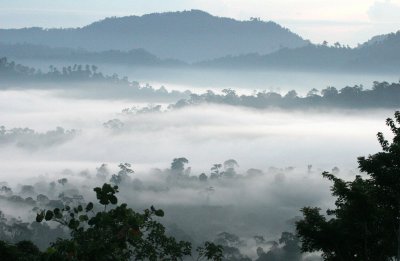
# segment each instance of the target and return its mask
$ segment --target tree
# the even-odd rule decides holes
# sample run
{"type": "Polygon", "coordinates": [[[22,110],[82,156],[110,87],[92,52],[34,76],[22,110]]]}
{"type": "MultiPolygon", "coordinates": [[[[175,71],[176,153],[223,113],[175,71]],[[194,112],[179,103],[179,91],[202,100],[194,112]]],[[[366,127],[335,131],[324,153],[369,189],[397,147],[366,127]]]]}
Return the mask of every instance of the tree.
{"type": "Polygon", "coordinates": [[[318,96],[318,92],[320,92],[315,88],[311,89],[307,94],[307,97],[313,97],[318,96]]]}
{"type": "MultiPolygon", "coordinates": [[[[100,205],[105,206],[103,211],[95,211],[95,205],[90,202],[85,205],[79,205],[74,207],[66,206],[62,209],[44,210],[37,214],[36,222],[54,221],[71,230],[71,237],[67,239],[58,239],[45,253],[52,260],[122,260],[181,260],[192,253],[192,247],[190,242],[180,241],[179,242],[165,234],[165,227],[157,221],[157,217],[163,217],[165,212],[152,206],[141,213],[136,212],[124,204],[118,204],[118,187],[106,183],[101,187],[96,187],[94,190],[100,205]]],[[[205,246],[199,248],[199,260],[221,260],[222,251],[220,246],[206,242],[205,246]]]]}
{"type": "Polygon", "coordinates": [[[366,158],[362,157],[358,158],[359,166],[360,170],[366,173],[371,177],[371,182],[378,188],[377,200],[380,205],[385,211],[385,225],[392,225],[387,232],[391,235],[396,235],[396,238],[391,238],[392,242],[397,242],[396,248],[397,256],[397,260],[400,261],[400,127],[396,126],[400,124],[400,111],[396,111],[394,120],[390,118],[386,119],[386,123],[390,128],[394,136],[391,144],[385,138],[380,131],[377,135],[378,139],[383,151],[370,156],[366,158]],[[392,230],[394,226],[396,231],[392,230]]]}
{"type": "Polygon", "coordinates": [[[353,181],[345,181],[325,171],[322,175],[333,182],[331,189],[333,196],[337,197],[334,210],[327,210],[327,216],[321,215],[319,208],[306,207],[302,209],[304,218],[296,223],[296,228],[302,243],[302,251],[306,252],[321,251],[325,260],[358,260],[362,261],[385,260],[400,260],[400,128],[396,126],[400,124],[400,112],[396,111],[394,120],[389,118],[386,122],[395,136],[391,143],[385,139],[382,133],[377,134],[378,140],[383,150],[371,156],[358,158],[359,167],[360,171],[366,174],[367,178],[357,175],[353,181]]]}
{"type": "Polygon", "coordinates": [[[113,174],[111,178],[110,177],[110,182],[116,185],[118,185],[122,183],[130,181],[130,175],[134,173],[134,172],[131,168],[131,164],[127,163],[122,163],[118,165],[120,169],[117,174],[113,174]]]}
{"type": "Polygon", "coordinates": [[[334,87],[327,87],[327,88],[322,90],[321,93],[324,98],[333,98],[337,97],[338,93],[339,94],[338,90],[334,87]]]}
{"type": "Polygon", "coordinates": [[[40,252],[39,250],[32,242],[28,241],[21,241],[14,245],[12,244],[7,243],[3,241],[0,241],[0,260],[5,260],[28,261],[39,261],[40,259],[40,252]]]}
{"type": "Polygon", "coordinates": [[[184,168],[187,163],[189,162],[187,158],[182,157],[180,158],[174,158],[171,164],[171,173],[176,175],[178,176],[182,176],[185,168],[184,168]]]}
{"type": "Polygon", "coordinates": [[[59,179],[58,182],[60,184],[64,186],[64,185],[68,183],[68,182],[67,178],[61,178],[63,179],[59,179]]]}
{"type": "Polygon", "coordinates": [[[227,177],[232,177],[236,175],[235,167],[237,167],[239,166],[236,160],[232,159],[228,159],[230,160],[227,160],[223,163],[225,172],[222,174],[227,177]]]}
{"type": "Polygon", "coordinates": [[[201,173],[199,176],[199,180],[203,182],[206,182],[208,178],[206,174],[205,173],[201,173]]]}
{"type": "Polygon", "coordinates": [[[222,232],[217,235],[217,238],[213,242],[223,247],[223,256],[222,260],[227,261],[252,261],[246,256],[242,255],[242,254],[239,249],[239,247],[244,246],[245,242],[240,239],[237,235],[226,232],[222,232]]]}
{"type": "Polygon", "coordinates": [[[286,99],[294,99],[298,98],[298,95],[296,91],[294,90],[292,90],[288,92],[284,97],[286,99]]]}
{"type": "Polygon", "coordinates": [[[259,258],[255,261],[286,261],[288,260],[293,261],[297,261],[302,260],[302,256],[300,250],[299,242],[299,238],[295,235],[291,233],[287,232],[283,232],[279,240],[279,244],[273,240],[272,245],[269,251],[265,253],[263,248],[259,247],[257,251],[259,258]]]}
{"type": "Polygon", "coordinates": [[[220,171],[221,167],[222,169],[222,164],[214,164],[212,168],[211,166],[211,173],[210,178],[213,179],[219,178],[222,174],[220,171]]]}

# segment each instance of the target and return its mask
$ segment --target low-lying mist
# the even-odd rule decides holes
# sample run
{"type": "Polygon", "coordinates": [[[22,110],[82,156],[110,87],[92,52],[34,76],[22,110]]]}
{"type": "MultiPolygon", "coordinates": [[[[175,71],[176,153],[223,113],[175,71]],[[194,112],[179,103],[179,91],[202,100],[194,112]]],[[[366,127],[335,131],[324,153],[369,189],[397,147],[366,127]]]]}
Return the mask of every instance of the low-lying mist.
{"type": "MultiPolygon", "coordinates": [[[[188,68],[134,66],[127,66],[123,65],[98,63],[99,71],[109,75],[116,73],[121,76],[126,76],[130,79],[143,83],[147,83],[156,88],[164,86],[169,90],[190,91],[196,93],[202,93],[208,90],[220,90],[231,88],[235,90],[239,93],[250,94],[255,90],[264,90],[285,93],[291,90],[295,90],[301,95],[306,95],[308,91],[314,88],[321,89],[332,86],[340,89],[347,86],[364,85],[367,89],[371,85],[373,81],[379,81],[398,82],[400,75],[393,73],[355,73],[333,72],[306,71],[268,69],[226,69],[188,68]]],[[[17,62],[46,71],[52,65],[60,68],[68,64],[64,61],[52,61],[16,59],[17,62]]]]}
{"type": "Polygon", "coordinates": [[[128,103],[109,101],[79,100],[50,97],[50,93],[34,92],[1,92],[0,96],[2,107],[1,114],[2,124],[9,129],[27,127],[40,132],[45,132],[59,127],[80,131],[74,138],[55,146],[45,147],[34,152],[2,145],[4,167],[18,161],[20,166],[24,165],[24,158],[35,161],[64,162],[68,165],[78,162],[106,163],[131,162],[141,169],[147,169],[168,164],[173,157],[183,156],[190,159],[193,170],[202,171],[212,164],[231,158],[236,159],[244,169],[254,167],[265,169],[271,166],[282,167],[291,166],[302,169],[311,164],[318,168],[330,168],[334,166],[350,169],[356,167],[356,157],[376,151],[379,147],[374,138],[375,134],[384,128],[382,120],[391,115],[392,111],[359,111],[355,110],[324,112],[313,111],[301,112],[287,112],[275,110],[256,110],[237,107],[205,105],[175,110],[163,113],[145,113],[132,115],[121,113],[122,109],[133,105],[128,103]],[[118,126],[110,126],[109,120],[118,119],[118,126]]]}
{"type": "Polygon", "coordinates": [[[293,231],[293,225],[303,206],[319,206],[327,209],[333,203],[329,191],[329,183],[321,177],[322,170],[333,171],[343,178],[348,178],[357,172],[356,157],[376,152],[379,148],[375,138],[376,133],[385,129],[383,119],[392,115],[392,110],[318,110],[288,111],[273,109],[254,109],[235,106],[205,104],[164,111],[126,101],[62,98],[57,92],[45,91],[10,91],[0,91],[0,114],[2,129],[0,140],[0,180],[3,185],[12,189],[12,193],[1,198],[4,213],[9,217],[21,217],[21,222],[32,221],[36,213],[34,209],[39,194],[48,195],[55,202],[68,196],[82,195],[85,200],[93,200],[92,188],[110,180],[118,171],[118,163],[131,163],[134,171],[121,185],[120,201],[128,202],[133,208],[142,209],[154,205],[165,210],[166,215],[163,220],[170,232],[178,238],[199,242],[216,238],[223,232],[238,235],[245,244],[238,246],[242,254],[256,259],[257,245],[253,236],[262,236],[267,240],[277,240],[283,231],[293,231]],[[188,159],[177,178],[173,176],[171,160],[184,157],[188,159]],[[231,174],[215,178],[215,164],[221,164],[219,170],[231,174]],[[124,110],[136,106],[138,110],[124,110]],[[45,137],[53,137],[52,143],[45,137]],[[28,143],[35,146],[20,146],[28,143]]]}
{"type": "MultiPolygon", "coordinates": [[[[256,247],[263,246],[267,251],[270,246],[269,240],[276,240],[283,231],[293,231],[293,226],[300,207],[308,204],[328,207],[331,203],[328,191],[328,184],[315,174],[290,169],[271,169],[264,171],[253,169],[242,172],[238,170],[232,160],[228,160],[211,174],[199,175],[190,171],[189,165],[180,167],[166,166],[162,169],[155,169],[150,171],[129,173],[115,166],[102,164],[97,167],[76,171],[66,169],[58,173],[29,178],[14,185],[10,185],[6,182],[0,183],[0,200],[5,218],[9,220],[8,224],[28,224],[34,220],[37,209],[49,208],[72,202],[95,201],[92,188],[108,181],[120,185],[119,200],[138,210],[147,208],[151,205],[165,209],[166,215],[162,221],[168,227],[168,232],[179,239],[188,240],[197,244],[205,240],[217,240],[221,233],[227,233],[240,237],[240,243],[236,246],[242,253],[256,258],[256,247]],[[262,243],[255,243],[255,236],[264,238],[262,243]]],[[[11,237],[10,241],[33,235],[27,234],[11,237]]],[[[37,233],[37,228],[31,226],[32,233],[37,233]]],[[[40,242],[45,246],[46,242],[40,242]]]]}

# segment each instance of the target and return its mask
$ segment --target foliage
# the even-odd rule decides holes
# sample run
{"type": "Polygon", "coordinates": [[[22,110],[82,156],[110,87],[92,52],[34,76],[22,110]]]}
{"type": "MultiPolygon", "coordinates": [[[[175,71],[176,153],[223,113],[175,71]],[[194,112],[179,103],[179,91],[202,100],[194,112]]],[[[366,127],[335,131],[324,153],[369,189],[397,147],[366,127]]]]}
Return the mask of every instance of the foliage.
{"type": "Polygon", "coordinates": [[[393,260],[395,256],[399,254],[398,249],[400,229],[400,128],[395,125],[400,124],[400,113],[398,110],[395,114],[395,120],[389,118],[386,122],[394,136],[392,143],[385,139],[382,133],[377,134],[382,151],[370,156],[358,158],[359,169],[368,175],[367,179],[357,175],[354,180],[349,182],[343,180],[330,173],[324,172],[323,176],[333,182],[332,191],[333,196],[337,197],[334,210],[327,210],[327,217],[321,214],[319,208],[306,207],[302,209],[304,218],[296,223],[297,231],[302,241],[302,252],[322,251],[325,260],[358,260],[362,261],[385,260],[393,260]]]}
{"type": "Polygon", "coordinates": [[[295,235],[291,233],[287,232],[283,232],[278,242],[273,241],[271,247],[268,252],[264,252],[264,249],[260,247],[257,250],[259,258],[255,261],[288,261],[286,260],[294,261],[298,261],[302,260],[302,255],[301,255],[299,238],[295,235]]]}
{"type": "Polygon", "coordinates": [[[3,241],[0,241],[0,260],[7,260],[30,261],[36,261],[40,260],[40,252],[39,250],[32,242],[28,241],[21,241],[18,243],[14,245],[7,243],[3,241]]]}
{"type": "Polygon", "coordinates": [[[204,260],[202,259],[210,260],[221,261],[223,257],[223,247],[220,245],[215,244],[211,242],[205,242],[205,245],[202,247],[198,247],[197,250],[199,254],[197,261],[198,260],[204,260]]]}
{"type": "Polygon", "coordinates": [[[173,159],[172,163],[171,164],[171,173],[177,176],[182,176],[184,173],[185,168],[185,164],[189,163],[188,159],[181,157],[182,158],[177,158],[173,159]]]}
{"type": "MultiPolygon", "coordinates": [[[[179,260],[192,254],[192,247],[190,242],[180,241],[179,242],[165,234],[165,227],[155,219],[164,216],[163,210],[152,207],[140,213],[134,211],[125,204],[119,204],[116,195],[118,191],[118,187],[106,183],[101,187],[94,188],[99,203],[104,206],[104,211],[94,212],[95,206],[91,201],[85,205],[79,205],[75,207],[66,206],[62,209],[46,210],[39,212],[36,219],[38,223],[44,220],[57,222],[71,230],[71,238],[57,240],[46,253],[51,257],[55,257],[60,260],[179,260]],[[108,211],[107,207],[114,207],[108,211]]],[[[212,244],[206,243],[204,247],[199,248],[199,257],[208,260],[219,260],[221,253],[219,246],[212,244]]]]}
{"type": "Polygon", "coordinates": [[[134,172],[131,168],[131,164],[127,163],[122,164],[122,163],[118,165],[120,169],[118,173],[117,174],[113,174],[110,180],[111,183],[118,185],[124,182],[126,182],[130,180],[130,175],[134,173],[134,172]]]}
{"type": "Polygon", "coordinates": [[[400,104],[400,83],[374,82],[371,89],[365,89],[360,85],[356,85],[352,87],[348,86],[341,89],[337,89],[331,86],[321,90],[313,89],[308,92],[307,96],[303,97],[298,96],[296,92],[292,90],[283,95],[272,91],[262,91],[249,95],[239,95],[232,89],[224,90],[223,94],[217,94],[211,91],[201,94],[191,94],[189,99],[183,99],[168,107],[175,109],[194,105],[209,104],[219,104],[248,107],[261,109],[275,107],[287,109],[300,109],[317,107],[320,108],[381,108],[398,108],[400,104]]]}

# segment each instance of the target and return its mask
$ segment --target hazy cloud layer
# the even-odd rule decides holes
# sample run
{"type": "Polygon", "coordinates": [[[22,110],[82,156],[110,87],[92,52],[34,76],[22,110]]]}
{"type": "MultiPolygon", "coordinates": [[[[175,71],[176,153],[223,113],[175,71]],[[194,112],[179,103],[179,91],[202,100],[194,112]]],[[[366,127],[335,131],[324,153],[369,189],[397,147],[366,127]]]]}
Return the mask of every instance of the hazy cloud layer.
{"type": "Polygon", "coordinates": [[[382,22],[391,22],[393,23],[400,22],[400,5],[397,1],[386,0],[382,1],[377,1],[372,5],[368,11],[369,18],[375,21],[382,22]]]}
{"type": "Polygon", "coordinates": [[[57,126],[80,130],[79,134],[64,142],[38,150],[26,150],[14,144],[0,147],[0,182],[4,181],[16,192],[22,191],[23,185],[33,185],[34,193],[23,195],[21,206],[16,207],[8,198],[1,198],[3,209],[7,214],[21,216],[27,220],[32,220],[34,215],[26,197],[36,198],[38,193],[46,193],[56,200],[60,192],[78,193],[88,200],[94,200],[91,188],[109,180],[111,175],[118,172],[118,163],[129,162],[135,172],[128,183],[122,185],[120,200],[139,210],[153,205],[165,209],[166,215],[163,221],[174,235],[199,242],[214,239],[218,233],[226,231],[240,236],[247,244],[241,247],[242,252],[256,259],[256,249],[253,236],[262,235],[268,240],[276,240],[282,231],[293,230],[293,222],[300,214],[299,209],[304,206],[330,207],[333,203],[329,191],[329,183],[320,176],[322,170],[332,170],[336,165],[340,170],[339,176],[348,179],[357,173],[356,157],[373,153],[380,149],[374,135],[379,131],[385,131],[384,119],[393,115],[392,111],[370,111],[366,110],[287,112],[275,110],[254,110],[237,107],[204,105],[162,112],[152,111],[136,114],[121,113],[124,108],[135,106],[139,108],[144,105],[119,101],[70,99],[62,98],[49,91],[0,91],[0,118],[7,129],[15,127],[28,127],[43,133],[57,126]],[[236,176],[201,182],[198,177],[203,172],[210,178],[212,164],[221,163],[229,159],[235,159],[239,166],[235,168],[236,176]],[[169,179],[171,162],[175,157],[186,157],[189,161],[184,172],[186,177],[181,180],[169,179]],[[69,182],[65,186],[56,182],[61,178],[67,178],[69,182]],[[98,171],[102,163],[107,163],[108,171],[98,171]],[[53,186],[48,183],[55,181],[57,189],[49,190],[53,186]]]}
{"type": "Polygon", "coordinates": [[[150,113],[135,115],[123,115],[118,112],[134,104],[105,101],[81,100],[64,99],[52,97],[48,92],[15,92],[0,92],[2,124],[9,128],[18,127],[28,127],[40,132],[44,132],[60,126],[66,129],[80,129],[80,135],[65,143],[32,153],[15,148],[0,148],[2,155],[2,175],[10,171],[14,172],[13,166],[18,165],[18,175],[29,176],[29,169],[35,170],[33,174],[45,173],[52,170],[76,165],[78,168],[94,166],[104,163],[132,162],[140,169],[148,169],[157,166],[167,166],[173,158],[183,156],[189,159],[194,171],[201,171],[230,158],[236,159],[244,169],[253,167],[267,170],[270,166],[284,167],[293,166],[304,170],[309,163],[317,167],[330,169],[336,165],[343,168],[355,168],[357,156],[375,152],[379,148],[374,136],[378,131],[385,130],[384,119],[392,115],[392,111],[353,111],[320,113],[315,111],[290,113],[275,111],[262,111],[224,106],[213,106],[195,107],[163,113],[150,113]],[[123,127],[117,130],[105,128],[103,124],[113,119],[117,119],[123,123],[123,127]]]}

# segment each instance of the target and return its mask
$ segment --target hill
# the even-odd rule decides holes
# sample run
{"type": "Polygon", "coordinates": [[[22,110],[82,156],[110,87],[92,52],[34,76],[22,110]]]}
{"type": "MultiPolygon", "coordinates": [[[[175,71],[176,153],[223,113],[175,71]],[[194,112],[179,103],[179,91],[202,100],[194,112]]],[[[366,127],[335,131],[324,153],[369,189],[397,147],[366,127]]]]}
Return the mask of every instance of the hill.
{"type": "Polygon", "coordinates": [[[90,52],[84,49],[78,49],[58,47],[50,47],[42,45],[29,44],[25,43],[19,44],[5,44],[0,42],[0,57],[7,57],[13,59],[25,59],[45,61],[60,61],[68,63],[92,63],[90,64],[107,63],[120,64],[133,66],[137,65],[144,66],[180,66],[185,65],[185,63],[172,59],[161,59],[143,49],[134,49],[127,51],[112,50],[97,52],[90,52]]]}
{"type": "Polygon", "coordinates": [[[291,49],[285,48],[273,53],[265,55],[254,53],[237,56],[228,56],[198,63],[197,66],[206,67],[237,68],[269,68],[278,69],[301,70],[343,71],[363,71],[386,72],[400,72],[400,31],[380,38],[380,41],[376,41],[361,45],[357,48],[352,48],[338,44],[333,46],[308,44],[307,46],[291,49]]]}
{"type": "Polygon", "coordinates": [[[252,19],[248,21],[240,21],[229,18],[216,17],[199,10],[162,13],[156,13],[140,16],[114,17],[105,19],[80,28],[58,29],[31,28],[15,29],[0,29],[0,38],[2,42],[10,44],[27,43],[55,47],[82,48],[92,51],[120,50],[125,51],[142,48],[161,58],[172,58],[190,62],[216,58],[228,55],[239,55],[254,52],[262,54],[267,54],[283,48],[294,48],[304,46],[309,42],[288,30],[273,22],[265,22],[258,19],[252,19]]]}

